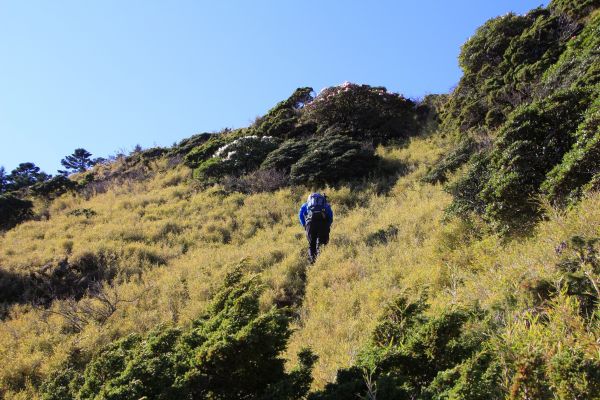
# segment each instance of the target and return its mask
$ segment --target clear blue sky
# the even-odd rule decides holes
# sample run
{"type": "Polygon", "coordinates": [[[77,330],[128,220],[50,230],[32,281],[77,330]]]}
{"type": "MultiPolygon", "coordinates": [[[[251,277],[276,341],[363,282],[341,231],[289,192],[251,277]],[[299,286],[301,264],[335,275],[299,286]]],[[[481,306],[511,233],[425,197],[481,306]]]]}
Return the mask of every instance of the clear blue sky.
{"type": "Polygon", "coordinates": [[[155,145],[167,146],[195,133],[244,126],[300,86],[311,86],[316,90],[347,81],[383,86],[410,97],[449,91],[461,77],[457,61],[460,46],[486,19],[512,11],[522,13],[543,3],[538,0],[455,0],[386,0],[222,1],[150,0],[54,1],[0,0],[0,163],[9,171],[21,162],[33,161],[48,173],[55,173],[60,159],[78,147],[84,147],[96,156],[106,156],[122,149],[129,151],[138,143],[145,148],[155,145]]]}

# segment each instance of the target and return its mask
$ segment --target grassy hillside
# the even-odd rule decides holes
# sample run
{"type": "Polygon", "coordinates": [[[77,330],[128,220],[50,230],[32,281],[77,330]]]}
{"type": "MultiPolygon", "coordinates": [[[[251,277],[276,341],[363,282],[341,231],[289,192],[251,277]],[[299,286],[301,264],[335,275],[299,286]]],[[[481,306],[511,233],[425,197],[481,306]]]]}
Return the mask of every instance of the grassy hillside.
{"type": "Polygon", "coordinates": [[[313,97],[309,88],[301,88],[247,128],[194,136],[169,149],[151,149],[106,162],[67,180],[46,181],[0,196],[0,208],[31,200],[30,210],[18,218],[9,218],[0,240],[0,396],[8,399],[129,398],[299,398],[322,399],[386,398],[453,399],[569,399],[600,398],[600,312],[600,214],[598,130],[598,5],[594,1],[558,2],[520,17],[511,14],[488,21],[463,47],[460,57],[464,75],[454,93],[412,101],[377,87],[349,84],[332,87],[313,97]],[[307,243],[297,219],[297,209],[312,190],[325,191],[336,214],[330,242],[313,266],[307,262],[307,243]]]}

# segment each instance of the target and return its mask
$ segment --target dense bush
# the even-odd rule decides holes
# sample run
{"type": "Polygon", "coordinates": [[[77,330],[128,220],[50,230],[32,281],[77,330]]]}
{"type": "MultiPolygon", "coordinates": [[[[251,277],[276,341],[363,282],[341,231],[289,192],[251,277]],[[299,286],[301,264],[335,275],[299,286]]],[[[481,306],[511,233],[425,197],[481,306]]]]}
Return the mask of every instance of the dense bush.
{"type": "Polygon", "coordinates": [[[600,6],[600,2],[597,0],[552,0],[549,5],[549,8],[554,10],[559,13],[563,13],[571,18],[580,19],[588,15],[592,11],[600,6]]]}
{"type": "Polygon", "coordinates": [[[416,134],[418,130],[415,108],[416,104],[400,95],[388,92],[384,87],[372,87],[368,85],[361,85],[345,83],[339,86],[327,88],[320,92],[316,98],[304,107],[301,121],[314,123],[319,134],[336,134],[342,132],[356,140],[371,142],[375,144],[385,143],[395,140],[400,141],[416,134]]]}
{"type": "Polygon", "coordinates": [[[163,326],[145,335],[132,335],[110,345],[95,356],[86,366],[82,377],[68,368],[56,372],[44,385],[44,399],[52,400],[77,398],[82,399],[137,399],[141,398],[164,399],[244,399],[300,399],[307,393],[312,379],[310,372],[316,358],[308,351],[302,351],[299,356],[300,366],[286,374],[283,361],[280,357],[291,332],[288,327],[289,319],[285,310],[272,309],[266,313],[260,314],[258,301],[261,288],[256,277],[245,277],[240,266],[226,277],[221,290],[217,293],[206,315],[199,318],[187,329],[163,326]]]}
{"type": "MultiPolygon", "coordinates": [[[[312,400],[337,399],[335,400],[354,399],[374,391],[378,398],[391,399],[430,399],[431,385],[434,381],[439,385],[440,375],[448,372],[470,358],[482,345],[484,335],[472,326],[467,330],[464,326],[470,321],[477,321],[482,317],[477,311],[451,310],[435,318],[429,318],[424,313],[426,306],[423,300],[412,302],[400,296],[387,310],[374,332],[370,345],[361,353],[357,365],[349,369],[339,371],[336,382],[326,386],[324,390],[308,397],[312,400]]],[[[476,397],[463,397],[471,399],[476,397]]]]}
{"type": "Polygon", "coordinates": [[[468,161],[477,148],[477,143],[472,138],[468,137],[458,143],[456,147],[441,159],[431,168],[423,179],[424,182],[433,183],[443,183],[447,181],[447,174],[452,173],[468,161]]]}
{"type": "Polygon", "coordinates": [[[305,154],[290,169],[290,180],[295,183],[313,184],[334,183],[352,180],[367,174],[375,167],[377,159],[372,149],[357,141],[350,140],[346,137],[337,135],[320,138],[312,142],[305,154]]]}
{"type": "Polygon", "coordinates": [[[9,229],[18,224],[32,217],[33,215],[32,208],[33,210],[33,203],[28,200],[23,200],[9,194],[0,195],[0,230],[9,229]]]}
{"type": "Polygon", "coordinates": [[[565,204],[577,200],[586,184],[591,181],[594,176],[600,172],[600,97],[598,97],[586,114],[584,122],[580,125],[575,134],[575,145],[564,157],[561,163],[557,165],[550,171],[541,187],[551,201],[560,204],[565,204]]]}
{"type": "Polygon", "coordinates": [[[65,193],[70,190],[73,190],[77,188],[77,183],[73,181],[67,177],[62,175],[58,175],[48,180],[34,184],[31,188],[32,193],[37,196],[48,198],[54,198],[59,196],[65,193]]]}
{"type": "Polygon", "coordinates": [[[549,68],[544,74],[542,78],[541,93],[547,93],[562,88],[592,86],[600,83],[600,54],[598,51],[600,44],[600,38],[598,34],[598,29],[600,29],[600,12],[595,12],[586,23],[582,31],[574,33],[568,40],[566,49],[559,58],[558,62],[549,68]]]}
{"type": "Polygon", "coordinates": [[[288,173],[293,165],[308,151],[310,143],[315,140],[305,139],[289,139],[284,142],[275,150],[268,154],[261,166],[261,169],[272,169],[284,171],[288,173]]]}
{"type": "Polygon", "coordinates": [[[208,133],[203,133],[197,134],[182,140],[178,143],[173,145],[169,151],[169,155],[175,156],[176,155],[184,156],[188,154],[193,149],[200,146],[207,141],[212,137],[213,137],[214,133],[208,133]]]}
{"type": "Polygon", "coordinates": [[[299,112],[306,104],[310,103],[313,99],[312,95],[313,89],[308,86],[303,88],[299,88],[287,99],[277,104],[275,107],[268,111],[266,115],[258,119],[251,129],[258,135],[265,136],[271,136],[285,138],[297,136],[312,133],[310,128],[307,131],[306,127],[298,126],[299,112]]]}
{"type": "Polygon", "coordinates": [[[222,146],[215,151],[212,157],[201,163],[199,165],[194,172],[194,176],[198,178],[203,178],[208,180],[223,177],[227,174],[246,174],[258,168],[268,154],[276,148],[280,142],[280,139],[268,136],[244,136],[222,146]]]}
{"type": "Polygon", "coordinates": [[[227,130],[219,133],[213,134],[206,140],[201,140],[202,144],[198,147],[194,147],[191,151],[187,153],[184,159],[186,165],[192,168],[196,168],[199,164],[213,156],[218,149],[233,141],[239,137],[244,135],[244,130],[231,131],[227,130]]]}
{"type": "Polygon", "coordinates": [[[473,155],[469,160],[469,167],[465,174],[460,176],[444,188],[453,196],[452,204],[447,208],[448,215],[454,215],[465,216],[472,212],[479,214],[483,214],[485,210],[485,202],[481,199],[480,194],[491,175],[490,162],[491,156],[489,151],[483,151],[473,155]]]}
{"type": "Polygon", "coordinates": [[[485,184],[480,196],[486,204],[485,216],[498,225],[500,230],[505,230],[534,223],[539,213],[539,208],[533,197],[539,192],[540,186],[553,166],[559,163],[575,142],[574,132],[582,121],[584,112],[589,105],[591,93],[586,90],[566,90],[545,99],[520,108],[515,111],[500,132],[491,155],[491,173],[489,181],[485,184]]]}

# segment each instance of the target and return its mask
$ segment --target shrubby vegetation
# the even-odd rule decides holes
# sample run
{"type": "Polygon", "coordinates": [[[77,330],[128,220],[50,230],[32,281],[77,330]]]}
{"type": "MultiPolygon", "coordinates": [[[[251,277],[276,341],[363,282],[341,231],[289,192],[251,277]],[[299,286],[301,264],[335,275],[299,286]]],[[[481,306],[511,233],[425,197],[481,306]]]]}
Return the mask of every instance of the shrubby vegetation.
{"type": "Polygon", "coordinates": [[[223,182],[224,177],[231,182],[231,177],[254,172],[258,169],[278,171],[290,175],[290,182],[296,184],[338,183],[356,180],[375,172],[376,162],[374,146],[378,144],[405,141],[431,125],[437,110],[437,101],[431,97],[420,105],[397,94],[387,92],[385,88],[345,83],[338,86],[326,88],[313,98],[311,88],[299,88],[286,100],[279,103],[249,127],[215,134],[185,155],[186,164],[194,169],[194,177],[205,183],[223,182]]]}
{"type": "Polygon", "coordinates": [[[22,200],[9,194],[7,195],[0,195],[0,229],[9,229],[18,224],[32,217],[33,215],[32,211],[33,205],[31,201],[27,200],[22,200]]]}
{"type": "Polygon", "coordinates": [[[577,200],[597,172],[594,167],[600,160],[595,150],[598,101],[600,92],[597,67],[600,57],[597,51],[600,14],[592,2],[561,3],[553,2],[548,9],[539,8],[523,16],[510,14],[488,21],[463,47],[460,58],[464,74],[458,87],[450,97],[443,123],[444,129],[453,130],[459,138],[454,149],[434,166],[426,179],[431,182],[443,182],[448,174],[466,163],[467,172],[456,177],[447,187],[455,200],[449,211],[463,215],[474,212],[487,218],[498,231],[506,233],[529,230],[543,214],[540,204],[545,198],[552,203],[563,206],[577,200]]]}
{"type": "Polygon", "coordinates": [[[311,369],[317,358],[305,349],[300,355],[300,366],[287,374],[284,369],[284,361],[280,356],[290,335],[288,312],[284,309],[272,309],[265,313],[259,313],[260,285],[256,277],[245,277],[241,265],[225,276],[221,290],[216,294],[206,314],[194,320],[188,329],[160,326],[146,335],[131,335],[107,346],[85,365],[83,373],[73,364],[66,366],[48,379],[43,388],[43,398],[50,400],[69,399],[121,399],[144,398],[169,399],[228,399],[241,398],[300,399],[307,393],[311,382],[311,369]]]}

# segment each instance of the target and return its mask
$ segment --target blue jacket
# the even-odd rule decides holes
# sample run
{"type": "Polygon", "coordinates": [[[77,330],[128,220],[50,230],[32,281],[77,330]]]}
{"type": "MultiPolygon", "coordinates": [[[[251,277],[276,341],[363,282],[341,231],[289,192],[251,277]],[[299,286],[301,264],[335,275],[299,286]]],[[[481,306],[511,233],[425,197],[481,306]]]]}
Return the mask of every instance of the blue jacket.
{"type": "MultiPolygon", "coordinates": [[[[305,227],[306,223],[306,217],[308,213],[308,208],[307,203],[303,203],[301,207],[298,215],[300,222],[303,227],[305,227]]],[[[325,205],[325,210],[327,217],[328,224],[330,227],[333,221],[333,212],[329,204],[327,202],[325,205]]]]}

